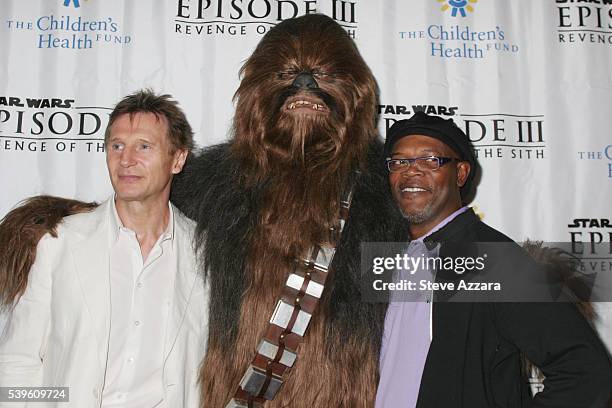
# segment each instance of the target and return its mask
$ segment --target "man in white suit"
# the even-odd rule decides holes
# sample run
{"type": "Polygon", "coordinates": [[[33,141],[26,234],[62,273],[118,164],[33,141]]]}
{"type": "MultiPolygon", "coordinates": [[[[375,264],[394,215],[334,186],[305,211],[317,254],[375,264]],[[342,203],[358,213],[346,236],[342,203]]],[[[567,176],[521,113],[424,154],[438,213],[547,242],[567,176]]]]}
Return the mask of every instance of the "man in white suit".
{"type": "MultiPolygon", "coordinates": [[[[41,239],[25,292],[15,303],[0,342],[0,387],[69,387],[69,403],[31,403],[37,407],[156,407],[171,408],[199,406],[198,367],[205,351],[207,332],[208,289],[197,273],[192,243],[194,224],[169,202],[172,177],[181,171],[193,143],[192,132],[183,112],[170,97],[144,90],[124,98],[111,113],[105,137],[107,166],[115,194],[93,211],[68,217],[58,226],[56,239],[48,234],[41,239]]],[[[19,402],[0,403],[1,407],[18,407],[19,402]]]]}

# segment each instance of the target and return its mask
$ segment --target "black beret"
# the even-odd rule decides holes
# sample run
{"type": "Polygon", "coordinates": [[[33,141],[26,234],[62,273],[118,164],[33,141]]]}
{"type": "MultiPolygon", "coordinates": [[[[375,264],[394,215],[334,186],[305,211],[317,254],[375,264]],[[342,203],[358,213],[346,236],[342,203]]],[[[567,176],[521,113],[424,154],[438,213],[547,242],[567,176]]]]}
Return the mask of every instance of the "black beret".
{"type": "Polygon", "coordinates": [[[411,135],[423,135],[435,138],[448,145],[451,149],[457,153],[460,159],[469,162],[471,168],[470,173],[462,191],[469,189],[478,168],[478,162],[471,142],[465,133],[456,125],[452,119],[445,119],[437,116],[429,115],[423,112],[416,112],[413,116],[408,119],[396,121],[388,131],[384,148],[385,158],[390,158],[394,144],[402,138],[411,135]]]}

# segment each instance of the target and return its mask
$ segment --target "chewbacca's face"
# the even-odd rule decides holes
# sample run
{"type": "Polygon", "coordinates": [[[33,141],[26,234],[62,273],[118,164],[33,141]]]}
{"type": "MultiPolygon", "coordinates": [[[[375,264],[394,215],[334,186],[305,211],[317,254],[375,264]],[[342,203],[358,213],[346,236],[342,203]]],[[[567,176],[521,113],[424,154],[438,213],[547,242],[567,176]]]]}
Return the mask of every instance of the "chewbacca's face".
{"type": "Polygon", "coordinates": [[[290,70],[292,71],[282,72],[278,74],[280,80],[291,81],[291,86],[283,93],[279,99],[284,101],[280,109],[281,113],[291,115],[304,115],[309,116],[313,115],[328,116],[330,113],[330,109],[335,108],[335,104],[331,96],[319,88],[319,82],[328,81],[332,74],[325,73],[318,71],[304,71],[290,70]]]}
{"type": "Polygon", "coordinates": [[[342,127],[345,116],[343,100],[340,92],[342,88],[338,86],[338,73],[325,72],[317,68],[304,65],[276,73],[274,81],[280,90],[273,95],[272,109],[266,125],[268,130],[266,140],[276,151],[285,152],[294,159],[300,158],[327,145],[329,150],[338,140],[334,130],[342,127]]]}
{"type": "Polygon", "coordinates": [[[234,130],[237,144],[247,145],[252,154],[268,156],[255,158],[262,164],[272,161],[315,161],[314,165],[323,165],[332,160],[337,160],[351,137],[351,147],[358,150],[374,137],[376,101],[375,81],[352,41],[343,29],[332,19],[323,15],[309,15],[282,22],[266,34],[242,69],[243,79],[236,94],[237,106],[234,130]]]}

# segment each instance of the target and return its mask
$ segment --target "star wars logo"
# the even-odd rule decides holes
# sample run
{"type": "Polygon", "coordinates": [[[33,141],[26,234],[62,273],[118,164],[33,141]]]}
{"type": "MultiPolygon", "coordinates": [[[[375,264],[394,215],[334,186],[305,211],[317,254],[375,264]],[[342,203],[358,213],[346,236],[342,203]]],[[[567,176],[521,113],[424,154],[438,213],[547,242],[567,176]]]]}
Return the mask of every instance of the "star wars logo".
{"type": "MultiPolygon", "coordinates": [[[[443,105],[426,105],[416,104],[414,105],[378,105],[378,111],[379,115],[386,115],[390,114],[395,115],[411,115],[417,112],[424,112],[428,114],[443,116],[454,116],[458,108],[457,106],[452,106],[448,107],[443,105]]],[[[387,129],[397,120],[388,118],[389,119],[385,119],[387,129]]]]}
{"type": "Polygon", "coordinates": [[[558,39],[559,43],[567,44],[574,43],[584,43],[612,45],[612,0],[556,0],[558,21],[558,39]]]}
{"type": "Polygon", "coordinates": [[[338,22],[352,38],[356,38],[357,21],[356,16],[356,2],[348,0],[177,0],[177,10],[174,22],[174,29],[175,33],[187,36],[242,36],[256,34],[263,35],[272,27],[281,21],[307,14],[316,13],[323,13],[328,15],[338,22]]]}
{"type": "Polygon", "coordinates": [[[612,272],[612,220],[605,218],[575,218],[568,226],[570,238],[570,247],[568,252],[580,260],[579,265],[582,270],[590,273],[595,272],[612,272]]]}
{"type": "Polygon", "coordinates": [[[500,113],[486,114],[460,114],[458,106],[393,104],[395,105],[379,105],[379,113],[385,126],[385,133],[397,120],[409,118],[413,113],[421,111],[430,114],[452,118],[457,125],[467,134],[473,144],[478,159],[491,159],[504,158],[530,160],[544,159],[546,151],[544,115],[524,115],[500,113]]]}
{"type": "Polygon", "coordinates": [[[58,97],[48,98],[13,96],[0,96],[0,150],[18,152],[74,152],[78,151],[93,152],[104,152],[104,133],[110,112],[110,108],[75,106],[75,99],[58,97]]]}

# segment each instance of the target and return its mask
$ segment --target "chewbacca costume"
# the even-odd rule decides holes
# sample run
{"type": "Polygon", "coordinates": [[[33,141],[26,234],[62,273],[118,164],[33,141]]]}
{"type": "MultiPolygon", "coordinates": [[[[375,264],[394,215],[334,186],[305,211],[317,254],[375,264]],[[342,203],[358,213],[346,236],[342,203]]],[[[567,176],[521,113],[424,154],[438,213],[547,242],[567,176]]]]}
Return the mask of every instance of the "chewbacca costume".
{"type": "MultiPolygon", "coordinates": [[[[298,358],[277,395],[266,407],[373,407],[378,377],[378,357],[384,325],[385,306],[361,301],[360,243],[371,241],[407,241],[408,229],[390,194],[382,154],[382,143],[376,138],[376,83],[351,39],[337,23],[322,15],[310,15],[282,22],[266,34],[241,71],[243,79],[237,92],[233,136],[228,143],[207,148],[191,159],[174,182],[172,202],[197,223],[196,246],[202,271],[211,286],[208,350],[201,369],[202,407],[223,408],[230,401],[255,353],[286,280],[299,257],[312,246],[331,242],[330,229],[337,225],[343,191],[352,188],[353,196],[347,223],[341,235],[321,300],[298,350],[298,358]]],[[[7,307],[24,291],[29,267],[34,261],[36,241],[46,232],[52,232],[62,216],[91,209],[93,205],[42,196],[9,213],[0,225],[0,242],[7,251],[0,260],[0,301],[7,307]]]]}
{"type": "Polygon", "coordinates": [[[309,15],[281,23],[266,34],[242,69],[242,81],[237,92],[233,136],[229,143],[207,149],[188,163],[173,185],[172,202],[197,223],[198,248],[211,288],[208,350],[201,370],[202,396],[205,407],[224,407],[234,394],[254,355],[295,261],[312,246],[328,243],[339,214],[341,193],[352,186],[354,194],[347,224],[342,233],[321,300],[298,351],[297,360],[277,396],[265,407],[373,407],[377,382],[378,357],[384,322],[384,306],[362,302],[360,291],[360,243],[368,241],[397,241],[407,239],[407,227],[389,193],[381,143],[376,137],[376,86],[373,76],[345,31],[330,18],[322,15],[309,15]]]}

